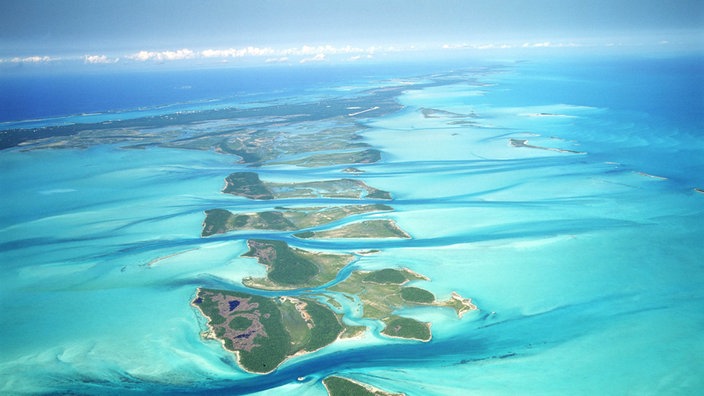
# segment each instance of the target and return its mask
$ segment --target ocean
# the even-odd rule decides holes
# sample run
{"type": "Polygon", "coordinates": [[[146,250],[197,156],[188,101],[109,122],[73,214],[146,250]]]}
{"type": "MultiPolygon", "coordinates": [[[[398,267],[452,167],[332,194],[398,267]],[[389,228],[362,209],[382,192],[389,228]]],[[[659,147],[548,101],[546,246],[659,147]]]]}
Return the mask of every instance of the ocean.
{"type": "MultiPolygon", "coordinates": [[[[51,75],[2,79],[1,129],[112,121],[234,107],[280,106],[359,96],[369,89],[404,86],[395,98],[401,109],[380,115],[371,112],[354,116],[362,141],[383,153],[380,162],[354,165],[365,172],[356,177],[393,194],[390,216],[412,239],[298,240],[285,233],[239,232],[201,238],[202,211],[218,207],[238,211],[264,210],[273,204],[222,194],[223,178],[233,172],[256,170],[262,180],[291,182],[340,178],[345,164],[311,168],[271,162],[252,169],[230,154],[154,146],[128,150],[125,142],[56,149],[32,149],[32,144],[0,151],[0,305],[0,391],[5,394],[107,394],[152,393],[326,395],[321,379],[335,374],[390,391],[411,395],[604,394],[696,394],[704,390],[704,260],[704,192],[704,63],[700,56],[659,57],[614,55],[606,57],[554,58],[523,61],[479,61],[472,59],[430,63],[217,70],[212,74],[197,70],[133,75],[51,75]],[[360,256],[351,266],[366,270],[405,266],[431,279],[421,285],[443,300],[454,291],[471,299],[480,308],[459,319],[453,311],[428,307],[403,309],[402,313],[432,323],[433,340],[427,343],[383,338],[375,327],[358,340],[342,340],[314,353],[290,359],[269,375],[256,375],[241,370],[220,343],[200,337],[206,322],[190,304],[198,287],[220,287],[253,292],[240,283],[245,276],[265,276],[265,267],[242,255],[251,236],[278,238],[300,248],[338,252],[378,249],[378,254],[360,256]]],[[[354,202],[347,199],[285,199],[273,205],[317,205],[354,202]]],[[[305,122],[304,128],[327,128],[329,120],[305,122]]]]}

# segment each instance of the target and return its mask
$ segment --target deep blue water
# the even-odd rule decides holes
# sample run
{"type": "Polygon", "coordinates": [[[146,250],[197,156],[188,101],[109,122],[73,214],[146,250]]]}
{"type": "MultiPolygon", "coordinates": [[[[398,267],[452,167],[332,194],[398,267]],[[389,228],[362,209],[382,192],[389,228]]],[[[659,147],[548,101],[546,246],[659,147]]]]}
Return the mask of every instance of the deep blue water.
{"type": "Polygon", "coordinates": [[[198,70],[100,71],[88,73],[74,73],[70,72],[21,75],[8,73],[0,76],[0,123],[5,122],[51,118],[63,116],[120,111],[168,106],[167,112],[188,108],[204,102],[211,106],[221,103],[241,103],[297,95],[304,91],[324,88],[328,85],[345,85],[373,77],[386,76],[401,77],[423,73],[434,69],[426,64],[389,65],[384,63],[372,66],[276,66],[252,68],[230,68],[198,70]]]}
{"type": "Polygon", "coordinates": [[[615,110],[645,112],[658,117],[659,121],[688,128],[704,128],[704,115],[701,110],[704,106],[704,57],[697,54],[685,57],[667,58],[640,56],[610,57],[595,59],[586,57],[577,61],[557,60],[530,61],[522,65],[515,81],[502,86],[511,89],[491,93],[505,104],[518,106],[563,103],[568,104],[601,107],[615,110]]]}

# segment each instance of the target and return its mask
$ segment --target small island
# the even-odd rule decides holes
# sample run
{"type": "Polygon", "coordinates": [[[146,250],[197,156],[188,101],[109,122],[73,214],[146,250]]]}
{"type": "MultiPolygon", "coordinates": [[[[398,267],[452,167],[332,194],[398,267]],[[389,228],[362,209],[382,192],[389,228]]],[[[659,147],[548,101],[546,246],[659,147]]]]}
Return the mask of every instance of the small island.
{"type": "Polygon", "coordinates": [[[312,299],[288,297],[273,298],[222,290],[198,289],[196,297],[192,302],[208,320],[208,330],[203,334],[204,338],[220,340],[225,349],[235,353],[239,365],[248,372],[263,374],[271,372],[287,359],[296,355],[315,351],[333,342],[343,335],[345,329],[336,315],[326,306],[312,299]]]}
{"type": "Polygon", "coordinates": [[[347,224],[337,228],[323,231],[308,231],[294,234],[295,237],[303,239],[316,238],[324,239],[339,238],[400,238],[409,239],[412,237],[401,229],[393,220],[387,219],[381,219],[377,220],[368,220],[347,224]]]}
{"type": "Polygon", "coordinates": [[[391,211],[392,207],[381,204],[372,204],[370,205],[349,205],[326,207],[274,208],[280,210],[245,213],[233,213],[224,209],[213,209],[205,211],[206,217],[203,223],[202,236],[204,237],[239,230],[266,230],[293,231],[327,224],[350,216],[374,212],[391,211]]]}
{"type": "Polygon", "coordinates": [[[314,198],[323,197],[328,198],[373,199],[390,200],[391,196],[389,192],[374,188],[359,180],[345,179],[292,183],[284,183],[262,182],[256,172],[235,172],[225,178],[225,186],[221,192],[245,197],[250,199],[267,200],[278,198],[314,198]]]}
{"type": "Polygon", "coordinates": [[[278,162],[284,164],[295,165],[303,167],[317,167],[330,166],[342,164],[366,164],[378,162],[381,158],[381,151],[374,149],[368,149],[363,151],[351,152],[344,152],[324,154],[315,154],[305,158],[293,160],[289,160],[278,162]]]}
{"type": "Polygon", "coordinates": [[[379,320],[385,324],[382,334],[392,337],[429,341],[432,337],[429,323],[421,322],[414,319],[402,317],[392,314],[399,309],[411,306],[428,306],[445,307],[454,309],[460,318],[468,311],[477,309],[470,299],[464,299],[458,293],[453,293],[450,299],[445,301],[436,301],[434,295],[428,291],[417,287],[405,286],[409,282],[429,279],[408,269],[388,269],[374,271],[355,271],[345,280],[329,288],[329,290],[357,296],[361,300],[364,318],[375,319],[379,320]]]}
{"type": "Polygon", "coordinates": [[[325,378],[322,382],[329,396],[403,396],[403,393],[390,393],[360,382],[337,376],[330,376],[325,378]]]}
{"type": "Polygon", "coordinates": [[[548,147],[532,145],[528,144],[528,140],[524,139],[516,139],[512,138],[508,140],[512,147],[523,148],[529,148],[542,150],[553,151],[563,153],[582,154],[586,154],[583,152],[573,150],[548,147]]]}

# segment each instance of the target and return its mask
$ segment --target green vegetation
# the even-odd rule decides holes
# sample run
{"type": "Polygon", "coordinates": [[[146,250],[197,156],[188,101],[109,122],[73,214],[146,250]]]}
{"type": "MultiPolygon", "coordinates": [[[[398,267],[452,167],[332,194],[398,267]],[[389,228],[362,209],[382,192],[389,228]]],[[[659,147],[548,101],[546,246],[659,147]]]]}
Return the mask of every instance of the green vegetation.
{"type": "Polygon", "coordinates": [[[364,198],[387,199],[391,199],[390,193],[369,186],[361,180],[347,179],[336,179],[332,180],[295,183],[266,183],[267,188],[271,190],[276,198],[316,198],[320,197],[331,198],[343,198],[360,199],[364,198]]]}
{"type": "Polygon", "coordinates": [[[403,284],[412,280],[421,280],[427,279],[406,269],[385,269],[371,272],[355,271],[345,280],[331,287],[330,290],[359,296],[363,305],[363,315],[365,318],[378,319],[382,319],[389,316],[397,309],[404,307],[406,302],[401,298],[400,292],[403,284]]]}
{"type": "Polygon", "coordinates": [[[302,159],[286,161],[282,161],[282,163],[307,167],[312,167],[329,166],[343,164],[361,164],[378,162],[381,158],[381,153],[379,150],[371,149],[355,152],[346,152],[322,154],[316,154],[302,159]]]}
{"type": "Polygon", "coordinates": [[[208,320],[208,324],[212,331],[211,337],[215,337],[223,342],[225,348],[238,353],[238,361],[240,365],[249,371],[263,373],[271,371],[284,361],[289,351],[290,345],[290,337],[286,330],[280,311],[273,300],[259,296],[235,292],[207,289],[200,289],[193,303],[208,320]],[[251,323],[245,328],[241,328],[247,320],[251,323]]]}
{"type": "Polygon", "coordinates": [[[205,211],[206,217],[203,223],[202,237],[237,230],[252,230],[250,229],[288,231],[322,225],[345,218],[349,216],[373,212],[394,210],[390,207],[382,204],[371,204],[367,205],[350,205],[327,207],[294,208],[271,211],[235,214],[223,209],[214,209],[205,211]]]}
{"type": "Polygon", "coordinates": [[[337,228],[329,230],[313,232],[308,231],[303,233],[294,234],[294,236],[304,239],[307,238],[398,238],[411,238],[408,234],[399,228],[393,220],[384,219],[378,220],[369,220],[347,224],[337,228]]]}
{"type": "Polygon", "coordinates": [[[309,314],[312,321],[315,325],[311,330],[311,335],[309,343],[305,348],[306,351],[314,351],[334,342],[343,331],[343,327],[335,314],[327,307],[313,300],[304,300],[307,304],[305,310],[309,314]]]}
{"type": "Polygon", "coordinates": [[[225,178],[225,187],[222,192],[235,195],[243,196],[252,199],[258,199],[267,200],[275,198],[269,190],[259,178],[258,174],[253,172],[237,172],[229,175],[225,178]]]}
{"type": "Polygon", "coordinates": [[[343,219],[350,216],[374,212],[393,211],[392,207],[382,204],[369,204],[365,205],[348,205],[328,207],[291,208],[284,212],[284,216],[290,221],[295,224],[297,228],[305,228],[323,225],[335,221],[343,219]]]}
{"type": "Polygon", "coordinates": [[[318,274],[319,268],[313,263],[289,247],[285,242],[272,240],[250,240],[248,243],[250,250],[243,256],[257,257],[260,263],[268,266],[267,276],[272,282],[284,285],[296,285],[305,284],[318,274]]]}
{"type": "Polygon", "coordinates": [[[301,300],[283,297],[279,306],[282,315],[282,319],[291,338],[291,351],[298,351],[303,350],[310,341],[311,337],[311,333],[306,320],[301,314],[302,301],[301,300]]]}
{"type": "Polygon", "coordinates": [[[240,316],[237,316],[232,319],[229,324],[229,327],[234,330],[238,330],[240,331],[245,330],[251,326],[252,322],[252,320],[248,318],[240,316]]]}
{"type": "Polygon", "coordinates": [[[347,179],[342,179],[295,183],[272,183],[260,181],[258,173],[253,172],[235,172],[225,178],[225,187],[222,192],[252,199],[297,198],[315,198],[319,197],[334,198],[347,198],[360,199],[364,198],[381,199],[391,199],[391,195],[387,192],[369,186],[361,180],[347,179]]]}
{"type": "Polygon", "coordinates": [[[426,290],[420,288],[414,287],[403,287],[401,290],[401,296],[404,300],[408,302],[412,302],[422,304],[432,304],[435,300],[435,296],[430,292],[426,290]]]}
{"type": "Polygon", "coordinates": [[[271,372],[290,356],[302,351],[314,351],[335,341],[346,330],[332,311],[325,306],[313,300],[284,297],[280,299],[222,290],[200,289],[193,303],[208,320],[208,325],[211,330],[208,336],[222,341],[226,349],[237,353],[239,364],[248,371],[259,373],[271,372]]]}
{"type": "MultiPolygon", "coordinates": [[[[245,349],[239,351],[239,362],[246,370],[257,372],[268,372],[273,370],[281,364],[288,356],[290,345],[290,337],[282,320],[282,316],[275,303],[270,299],[258,296],[252,296],[258,305],[257,310],[253,310],[253,314],[257,315],[266,335],[260,334],[255,340],[258,344],[249,350],[245,349]]],[[[233,342],[228,346],[226,341],[227,349],[236,350],[233,342]]],[[[247,335],[245,331],[242,335],[247,335]]]]}
{"type": "Polygon", "coordinates": [[[226,185],[222,192],[254,199],[268,200],[276,198],[318,198],[316,197],[363,199],[361,198],[383,199],[387,200],[391,199],[390,193],[369,186],[362,181],[351,179],[341,179],[294,183],[280,183],[264,182],[260,180],[258,174],[253,172],[235,172],[225,178],[226,185]]]}
{"type": "Polygon", "coordinates": [[[407,269],[384,269],[370,272],[358,271],[353,272],[347,279],[331,287],[329,290],[359,296],[363,306],[363,317],[381,320],[386,326],[382,334],[397,337],[425,340],[430,339],[430,329],[427,323],[417,322],[400,321],[398,316],[392,314],[397,310],[408,306],[419,305],[428,305],[438,307],[454,308],[460,318],[465,312],[476,308],[469,299],[464,299],[454,292],[449,301],[436,301],[434,295],[429,291],[416,287],[409,287],[403,286],[410,281],[428,280],[426,278],[407,269]],[[391,329],[387,328],[392,322],[395,327],[391,329]]]}
{"type": "Polygon", "coordinates": [[[403,284],[409,280],[408,272],[405,270],[393,269],[389,268],[370,272],[364,277],[364,282],[373,282],[383,284],[403,284]]]}
{"type": "MultiPolygon", "coordinates": [[[[222,341],[226,349],[237,353],[239,364],[248,371],[263,373],[273,370],[287,358],[297,353],[316,351],[340,338],[353,337],[362,333],[367,329],[363,326],[348,326],[343,323],[342,318],[327,305],[311,298],[289,297],[269,298],[250,294],[220,290],[200,289],[193,303],[208,320],[209,331],[206,336],[222,341]]],[[[340,309],[346,304],[355,303],[354,294],[358,295],[363,305],[363,317],[382,321],[385,326],[381,333],[388,336],[426,341],[431,339],[430,324],[395,315],[394,311],[412,305],[425,305],[455,308],[460,317],[466,311],[475,308],[468,299],[463,299],[454,292],[451,300],[436,302],[432,293],[417,287],[403,286],[408,282],[428,279],[407,269],[384,269],[376,271],[355,271],[345,280],[327,289],[342,294],[342,299],[321,293],[308,295],[326,298],[329,304],[340,309]]],[[[289,281],[299,275],[302,269],[309,265],[319,268],[311,258],[323,255],[290,248],[282,241],[251,240],[249,253],[270,267],[276,266],[279,271],[272,280],[270,270],[267,279],[258,280],[257,286],[264,285],[280,289],[281,285],[275,282],[276,277],[291,271],[285,278],[289,281]],[[294,262],[293,266],[274,264],[281,259],[294,262]]],[[[326,266],[327,276],[335,277],[340,268],[326,266]]],[[[317,275],[311,278],[305,273],[306,280],[316,279],[317,275]]]]}
{"type": "Polygon", "coordinates": [[[374,199],[391,200],[392,198],[391,194],[389,192],[381,190],[375,189],[371,189],[367,195],[366,194],[366,198],[370,199],[374,199]]]}
{"type": "Polygon", "coordinates": [[[383,334],[393,337],[405,338],[410,339],[415,339],[423,341],[429,341],[431,338],[430,325],[424,322],[420,322],[414,319],[397,316],[392,316],[387,318],[382,319],[386,326],[382,331],[383,334]]]}
{"type": "Polygon", "coordinates": [[[323,384],[327,391],[329,396],[398,396],[403,395],[398,393],[391,393],[383,391],[366,384],[364,384],[341,377],[335,376],[330,376],[323,379],[323,384]]]}
{"type": "Polygon", "coordinates": [[[266,240],[248,240],[250,250],[242,256],[257,257],[259,262],[267,267],[267,277],[263,279],[246,278],[242,281],[246,286],[264,289],[275,289],[319,286],[332,280],[342,268],[351,262],[354,257],[350,255],[314,253],[301,249],[291,248],[284,241],[266,240]]]}

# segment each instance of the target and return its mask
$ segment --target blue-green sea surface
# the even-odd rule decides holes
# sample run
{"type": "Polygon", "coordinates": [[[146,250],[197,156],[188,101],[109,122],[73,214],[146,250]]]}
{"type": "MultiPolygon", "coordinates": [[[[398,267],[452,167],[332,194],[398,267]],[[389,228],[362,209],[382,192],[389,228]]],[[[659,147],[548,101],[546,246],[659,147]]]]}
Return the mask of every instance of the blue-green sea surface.
{"type": "MultiPolygon", "coordinates": [[[[408,84],[397,100],[404,108],[382,117],[358,116],[362,140],[383,153],[379,163],[360,165],[364,182],[394,194],[392,218],[413,238],[394,240],[297,240],[288,235],[244,232],[200,238],[204,210],[218,207],[248,212],[272,205],[222,194],[223,178],[234,171],[252,171],[233,157],[212,152],[161,148],[125,149],[118,144],[76,149],[22,151],[16,148],[0,152],[2,195],[0,218],[0,386],[1,393],[192,393],[325,395],[322,378],[335,374],[407,395],[612,394],[695,394],[704,390],[704,260],[704,193],[704,149],[701,89],[682,88],[701,83],[703,74],[697,59],[615,58],[575,62],[560,60],[506,64],[500,67],[459,69],[445,84],[413,88],[431,77],[386,79],[375,84],[408,84]],[[417,284],[445,300],[454,290],[480,307],[459,319],[451,309],[412,308],[401,312],[432,323],[433,339],[427,343],[381,338],[378,323],[360,339],[340,341],[319,351],[287,361],[270,375],[244,373],[219,342],[201,338],[206,322],[190,304],[198,286],[248,290],[240,283],[246,276],[263,276],[266,270],[252,258],[240,258],[251,235],[279,238],[301,248],[348,252],[380,248],[380,253],[359,257],[353,267],[367,270],[404,266],[431,279],[417,284]]],[[[341,167],[303,168],[285,164],[256,168],[262,180],[298,181],[340,178],[341,167]]],[[[337,202],[322,198],[287,203],[305,205],[337,202]]],[[[338,85],[317,87],[326,95],[346,89],[338,85]]]]}

